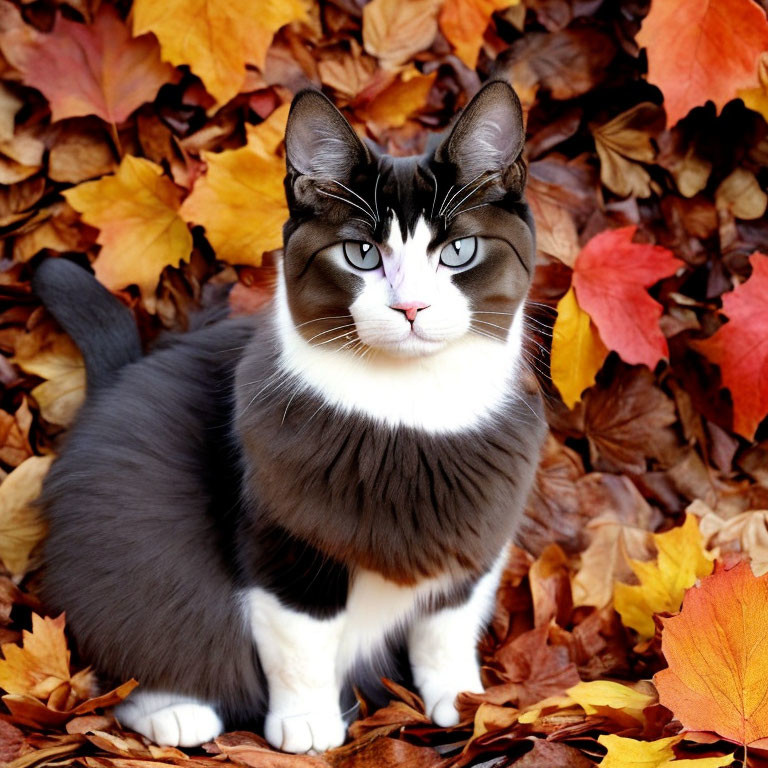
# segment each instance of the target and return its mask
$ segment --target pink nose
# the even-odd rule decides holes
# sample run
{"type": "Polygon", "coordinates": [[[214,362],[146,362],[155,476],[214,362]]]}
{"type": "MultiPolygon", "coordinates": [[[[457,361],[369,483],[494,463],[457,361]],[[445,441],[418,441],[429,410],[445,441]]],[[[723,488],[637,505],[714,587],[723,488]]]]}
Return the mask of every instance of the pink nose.
{"type": "Polygon", "coordinates": [[[391,306],[392,309],[402,311],[411,324],[415,321],[418,311],[429,307],[430,305],[423,302],[403,302],[391,306]]]}

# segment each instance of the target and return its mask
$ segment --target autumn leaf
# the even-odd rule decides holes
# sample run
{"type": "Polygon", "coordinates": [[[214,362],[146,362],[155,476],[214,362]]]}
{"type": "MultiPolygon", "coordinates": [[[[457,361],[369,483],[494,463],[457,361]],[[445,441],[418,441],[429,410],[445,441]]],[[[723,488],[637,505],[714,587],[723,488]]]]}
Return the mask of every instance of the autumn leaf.
{"type": "MultiPolygon", "coordinates": [[[[251,130],[248,146],[219,153],[203,152],[207,167],[207,173],[197,181],[190,195],[183,203],[180,214],[185,221],[205,227],[206,235],[218,258],[233,264],[260,266],[263,253],[282,247],[282,226],[288,214],[282,182],[285,172],[284,160],[273,153],[277,147],[275,125],[268,120],[251,130]]],[[[275,116],[275,121],[284,121],[285,111],[275,116]]]]}
{"type": "Polygon", "coordinates": [[[606,347],[617,352],[629,364],[644,364],[653,369],[660,360],[668,356],[667,343],[658,325],[663,309],[645,290],[660,280],[671,275],[682,265],[668,249],[659,246],[632,242],[637,228],[631,226],[602,232],[592,238],[579,253],[574,266],[573,285],[579,305],[593,320],[606,347]]]}
{"type": "Polygon", "coordinates": [[[172,68],[161,61],[159,48],[155,39],[148,34],[134,39],[114,8],[104,3],[100,6],[92,24],[87,25],[73,22],[57,14],[51,34],[42,34],[24,24],[16,11],[3,2],[0,16],[6,23],[6,30],[0,37],[0,47],[7,58],[21,73],[25,83],[40,90],[50,102],[52,121],[92,114],[110,123],[121,123],[142,104],[153,100],[161,86],[171,80],[174,74],[172,68]]]}
{"type": "Polygon", "coordinates": [[[437,14],[441,0],[410,0],[406,2],[399,0],[372,0],[363,7],[363,42],[366,52],[378,58],[383,69],[395,69],[407,62],[415,54],[431,45],[437,32],[437,14]]]}
{"type": "Polygon", "coordinates": [[[723,313],[730,319],[707,340],[693,342],[692,346],[720,367],[723,383],[731,393],[734,406],[734,430],[748,439],[752,439],[761,421],[768,413],[768,328],[765,323],[768,316],[768,256],[755,252],[750,257],[752,273],[749,279],[723,296],[723,313]]]}
{"type": "Polygon", "coordinates": [[[458,57],[472,70],[476,67],[484,33],[490,22],[493,13],[517,4],[521,0],[446,0],[441,9],[439,19],[440,28],[446,38],[453,46],[458,57]]]}
{"type": "Polygon", "coordinates": [[[239,92],[244,82],[247,62],[263,69],[267,52],[275,32],[289,22],[302,20],[307,16],[303,0],[261,0],[257,3],[247,0],[136,0],[133,6],[133,31],[136,36],[150,31],[158,38],[164,59],[177,66],[188,64],[193,73],[200,77],[208,92],[222,105],[239,92]]]}
{"type": "Polygon", "coordinates": [[[672,711],[686,730],[711,731],[728,740],[747,745],[768,737],[768,700],[766,696],[765,677],[768,666],[768,636],[764,630],[768,619],[768,575],[754,577],[747,563],[742,562],[730,570],[719,567],[715,573],[687,592],[680,615],[663,620],[662,650],[669,667],[656,674],[654,681],[658,689],[661,703],[672,711]]]}
{"type": "Polygon", "coordinates": [[[46,527],[38,509],[32,504],[40,494],[43,480],[53,460],[53,456],[31,456],[12,471],[0,484],[0,559],[12,576],[20,577],[24,575],[28,567],[30,555],[45,535],[46,527]]]}
{"type": "Polygon", "coordinates": [[[591,320],[589,315],[578,306],[573,286],[557,304],[557,317],[553,330],[551,357],[551,379],[557,387],[566,405],[571,409],[581,398],[582,392],[594,384],[596,375],[603,365],[608,352],[591,320]]]}
{"type": "Polygon", "coordinates": [[[152,308],[154,293],[162,270],[167,266],[175,266],[188,257],[192,248],[192,238],[185,222],[179,215],[181,192],[163,173],[162,168],[149,160],[126,155],[116,174],[81,184],[64,192],[65,199],[82,215],[82,220],[100,230],[97,242],[103,247],[92,267],[97,277],[108,289],[118,290],[132,284],[137,284],[146,304],[152,308]]]}
{"type": "Polygon", "coordinates": [[[685,593],[696,581],[710,574],[713,567],[712,559],[704,549],[702,539],[695,516],[688,514],[683,525],[652,536],[658,552],[656,563],[630,560],[630,566],[639,581],[639,585],[616,584],[614,592],[614,606],[625,625],[635,630],[643,639],[653,636],[655,629],[653,618],[654,613],[679,611],[685,593]]]}
{"type": "Polygon", "coordinates": [[[642,741],[610,734],[605,734],[598,737],[598,743],[607,748],[607,753],[600,764],[602,768],[667,768],[667,766],[681,768],[720,768],[731,765],[734,759],[734,755],[677,760],[672,747],[681,741],[682,736],[675,736],[653,741],[642,741]]]}
{"type": "Polygon", "coordinates": [[[27,694],[44,700],[62,683],[70,680],[69,663],[69,653],[64,633],[65,619],[63,614],[54,619],[32,614],[32,632],[24,630],[22,648],[13,643],[4,644],[1,649],[4,658],[0,661],[0,688],[10,694],[27,694]]]}
{"type": "Polygon", "coordinates": [[[737,97],[737,90],[758,86],[757,65],[759,55],[768,48],[768,21],[764,10],[753,0],[654,0],[636,38],[639,45],[645,47],[648,59],[648,80],[659,87],[664,95],[664,104],[670,126],[674,125],[693,108],[711,99],[719,111],[727,102],[737,97]]]}
{"type": "Polygon", "coordinates": [[[362,109],[358,110],[360,117],[372,123],[382,126],[401,127],[414,112],[424,106],[436,77],[436,73],[425,75],[420,74],[415,67],[400,73],[395,81],[380,93],[362,109]]]}

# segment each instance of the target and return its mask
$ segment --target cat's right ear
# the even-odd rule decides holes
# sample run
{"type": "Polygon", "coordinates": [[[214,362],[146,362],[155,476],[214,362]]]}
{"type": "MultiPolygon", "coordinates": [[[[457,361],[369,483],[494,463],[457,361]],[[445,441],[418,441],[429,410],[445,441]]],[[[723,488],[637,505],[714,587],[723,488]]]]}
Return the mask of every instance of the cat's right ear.
{"type": "Polygon", "coordinates": [[[332,180],[343,183],[349,180],[354,170],[364,164],[371,162],[371,156],[341,112],[320,91],[306,90],[299,93],[293,100],[287,123],[285,141],[288,171],[314,179],[320,182],[332,180]]]}

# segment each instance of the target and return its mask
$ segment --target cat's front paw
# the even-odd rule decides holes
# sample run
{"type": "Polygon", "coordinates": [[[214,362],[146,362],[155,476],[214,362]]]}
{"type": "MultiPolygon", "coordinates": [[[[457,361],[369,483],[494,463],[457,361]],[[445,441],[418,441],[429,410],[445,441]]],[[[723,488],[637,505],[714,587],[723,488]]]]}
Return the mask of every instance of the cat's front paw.
{"type": "Polygon", "coordinates": [[[422,682],[419,687],[425,706],[426,714],[436,726],[443,727],[450,727],[459,724],[459,714],[455,705],[458,694],[465,692],[478,693],[484,691],[477,668],[466,670],[466,674],[459,678],[448,673],[438,676],[428,675],[431,679],[425,680],[422,676],[422,682]]]}
{"type": "Polygon", "coordinates": [[[265,738],[273,746],[284,751],[294,753],[320,753],[343,744],[346,734],[346,726],[338,709],[332,707],[324,711],[319,709],[315,711],[296,714],[275,713],[271,712],[267,715],[265,722],[265,738]]]}
{"type": "Polygon", "coordinates": [[[129,709],[124,706],[118,715],[124,724],[159,745],[174,747],[195,747],[213,739],[224,731],[224,727],[221,719],[214,709],[208,705],[190,702],[179,702],[148,712],[142,712],[140,706],[129,709]]]}

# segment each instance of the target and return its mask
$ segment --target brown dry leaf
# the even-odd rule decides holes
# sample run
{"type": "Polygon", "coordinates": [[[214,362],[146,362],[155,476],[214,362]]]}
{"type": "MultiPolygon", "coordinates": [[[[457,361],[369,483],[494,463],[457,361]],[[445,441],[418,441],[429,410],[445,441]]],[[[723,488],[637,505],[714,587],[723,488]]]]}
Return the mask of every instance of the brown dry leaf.
{"type": "Polygon", "coordinates": [[[400,73],[395,81],[381,92],[363,108],[357,111],[361,118],[375,125],[395,128],[403,126],[408,118],[419,109],[424,107],[427,102],[428,95],[435,80],[437,72],[427,75],[420,74],[413,66],[400,73]]]}
{"type": "Polygon", "coordinates": [[[42,344],[38,346],[21,343],[17,348],[13,361],[26,372],[47,380],[30,391],[41,410],[41,414],[46,421],[63,426],[70,426],[84,399],[85,393],[85,369],[81,354],[70,338],[60,333],[55,333],[44,338],[42,344]]]}
{"type": "Polygon", "coordinates": [[[40,176],[11,186],[0,188],[0,227],[7,227],[32,217],[35,213],[32,209],[44,194],[46,186],[46,180],[40,176]]]}
{"type": "Polygon", "coordinates": [[[722,181],[716,191],[715,197],[717,208],[730,211],[735,218],[750,220],[762,217],[768,205],[768,196],[762,189],[754,173],[742,168],[737,168],[722,181]]]}
{"type": "Polygon", "coordinates": [[[612,603],[615,580],[626,581],[633,574],[628,559],[643,560],[651,559],[653,552],[653,542],[651,533],[643,528],[622,524],[614,520],[601,517],[590,522],[588,526],[591,536],[591,542],[582,555],[580,567],[574,576],[572,585],[574,604],[595,606],[599,609],[612,603]]]}
{"type": "Polygon", "coordinates": [[[553,622],[565,627],[569,622],[572,604],[568,558],[559,546],[551,543],[531,566],[528,573],[534,612],[534,623],[535,627],[548,626],[553,622]]]}
{"type": "Polygon", "coordinates": [[[53,460],[53,456],[40,457],[32,455],[12,471],[0,484],[0,559],[11,574],[16,577],[22,577],[28,568],[31,554],[45,534],[46,526],[33,504],[40,492],[43,480],[53,460]]]}
{"type": "Polygon", "coordinates": [[[72,120],[61,123],[51,140],[48,175],[52,180],[74,184],[93,178],[115,172],[117,165],[107,132],[96,121],[80,120],[72,120]]]}
{"type": "Polygon", "coordinates": [[[655,385],[652,373],[645,367],[635,366],[614,377],[609,386],[598,386],[588,390],[584,398],[582,412],[584,433],[589,441],[591,458],[595,467],[609,471],[620,471],[637,474],[645,472],[647,457],[658,456],[666,451],[670,443],[676,444],[676,439],[670,427],[677,419],[673,402],[655,385]]]}
{"type": "Polygon", "coordinates": [[[15,130],[15,118],[24,103],[4,84],[0,84],[0,142],[6,142],[13,138],[15,130]]]}
{"type": "Polygon", "coordinates": [[[16,467],[33,454],[32,449],[29,443],[29,432],[32,421],[32,416],[26,397],[13,416],[5,411],[0,411],[0,461],[12,467],[16,467]]]}
{"type": "Polygon", "coordinates": [[[330,768],[331,763],[322,756],[298,755],[276,752],[260,737],[255,734],[246,732],[234,732],[221,735],[214,740],[216,746],[224,756],[236,764],[256,768],[330,768]]]}
{"type": "Polygon", "coordinates": [[[357,97],[372,81],[377,69],[375,59],[364,55],[358,44],[353,40],[350,44],[351,48],[349,54],[344,54],[325,59],[318,62],[318,73],[323,84],[333,89],[337,97],[336,102],[338,106],[343,106],[357,97]]]}
{"type": "Polygon", "coordinates": [[[642,197],[649,197],[652,192],[650,173],[639,163],[652,164],[656,154],[651,140],[664,129],[665,117],[664,112],[657,106],[649,102],[642,102],[604,124],[591,127],[601,168],[601,179],[604,185],[621,197],[633,196],[642,197]]]}
{"type": "Polygon", "coordinates": [[[385,69],[397,69],[411,59],[414,55],[430,46],[437,32],[437,14],[441,0],[410,0],[406,2],[399,0],[372,0],[363,7],[363,25],[362,30],[364,47],[367,53],[378,58],[381,66],[385,69]]]}
{"type": "Polygon", "coordinates": [[[24,232],[15,238],[13,248],[14,261],[17,263],[29,261],[42,250],[47,249],[61,253],[69,251],[84,251],[93,241],[84,235],[79,224],[79,217],[72,207],[64,201],[58,201],[39,212],[39,221],[25,225],[24,232]]]}
{"type": "Polygon", "coordinates": [[[56,688],[70,680],[69,663],[69,653],[64,632],[65,620],[63,614],[54,619],[32,614],[32,632],[25,630],[23,634],[23,648],[13,644],[5,644],[1,647],[4,660],[0,660],[0,688],[10,694],[28,695],[43,699],[51,695],[56,688]]]}
{"type": "Polygon", "coordinates": [[[523,757],[511,764],[515,768],[555,768],[593,768],[595,764],[581,752],[573,747],[563,744],[539,739],[535,739],[533,749],[523,757]]]}
{"type": "Polygon", "coordinates": [[[696,501],[687,508],[687,512],[701,516],[699,527],[707,548],[711,549],[718,548],[721,555],[726,552],[741,552],[749,557],[753,573],[758,577],[768,572],[768,510],[753,510],[744,512],[727,519],[722,518],[700,501],[696,501]]]}
{"type": "Polygon", "coordinates": [[[661,133],[657,138],[660,150],[657,159],[657,163],[670,172],[674,179],[680,194],[687,198],[693,197],[701,192],[706,186],[712,170],[712,163],[698,155],[694,143],[685,144],[678,128],[661,133]]]}

